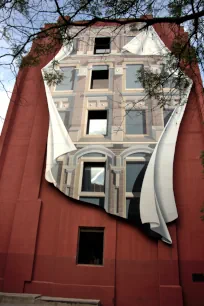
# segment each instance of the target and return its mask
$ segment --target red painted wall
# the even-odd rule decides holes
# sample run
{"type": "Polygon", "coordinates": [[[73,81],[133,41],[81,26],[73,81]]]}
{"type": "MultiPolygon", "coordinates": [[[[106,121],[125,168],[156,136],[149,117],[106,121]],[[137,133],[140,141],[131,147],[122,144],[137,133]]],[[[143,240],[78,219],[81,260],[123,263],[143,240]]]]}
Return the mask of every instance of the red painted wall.
{"type": "MultiPolygon", "coordinates": [[[[202,167],[199,159],[200,153],[203,148],[203,115],[201,87],[197,82],[191,94],[179,135],[176,151],[174,169],[174,185],[179,214],[179,220],[169,226],[174,245],[170,246],[146,236],[140,229],[129,225],[126,221],[109,215],[94,206],[88,205],[69,199],[54,187],[45,181],[43,168],[45,157],[48,126],[48,109],[40,70],[51,58],[42,59],[41,66],[25,69],[19,74],[18,81],[12,98],[1,139],[0,154],[0,290],[7,292],[37,293],[52,296],[87,298],[100,299],[103,306],[173,306],[202,306],[204,299],[204,283],[192,283],[192,273],[204,273],[204,224],[200,220],[200,209],[204,200],[202,167]],[[104,267],[91,267],[76,265],[78,226],[105,226],[104,267]]],[[[161,38],[164,33],[160,29],[161,38]]]]}

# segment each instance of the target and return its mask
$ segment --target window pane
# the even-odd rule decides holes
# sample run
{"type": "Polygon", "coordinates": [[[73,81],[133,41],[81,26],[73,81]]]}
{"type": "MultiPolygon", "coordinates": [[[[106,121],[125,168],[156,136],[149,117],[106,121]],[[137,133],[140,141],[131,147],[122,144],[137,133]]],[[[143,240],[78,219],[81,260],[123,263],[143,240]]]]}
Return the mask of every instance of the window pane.
{"type": "Polygon", "coordinates": [[[140,198],[138,197],[136,198],[127,198],[126,201],[126,216],[129,220],[136,221],[137,221],[138,218],[140,218],[139,206],[140,198]]]}
{"type": "Polygon", "coordinates": [[[106,135],[107,125],[107,120],[105,119],[99,119],[95,120],[91,119],[89,122],[89,133],[87,134],[92,135],[106,135]]]}
{"type": "Polygon", "coordinates": [[[107,133],[107,111],[89,111],[88,114],[87,130],[87,134],[92,135],[106,135],[107,133]]]}
{"type": "Polygon", "coordinates": [[[109,70],[106,69],[107,66],[102,66],[101,65],[102,69],[100,68],[96,70],[97,69],[93,69],[92,72],[91,85],[91,89],[105,89],[109,87],[109,70]]]}
{"type": "Polygon", "coordinates": [[[100,38],[95,38],[95,42],[94,53],[97,54],[110,53],[110,37],[102,37],[100,38]]]}
{"type": "Polygon", "coordinates": [[[140,192],[142,187],[142,184],[147,166],[147,162],[127,162],[126,165],[126,192],[140,192]]]}
{"type": "Polygon", "coordinates": [[[64,73],[64,77],[62,82],[58,85],[56,85],[56,89],[54,90],[61,90],[59,91],[65,90],[63,91],[68,90],[73,90],[74,81],[75,75],[75,67],[60,67],[61,71],[64,73]]]}
{"type": "Polygon", "coordinates": [[[146,114],[145,110],[138,111],[134,110],[129,110],[131,111],[126,111],[126,134],[146,134],[146,114]]]}
{"type": "Polygon", "coordinates": [[[83,177],[82,184],[82,191],[105,192],[105,163],[89,163],[85,162],[84,165],[83,177]]]}
{"type": "Polygon", "coordinates": [[[79,199],[82,201],[97,205],[101,207],[104,207],[104,198],[102,197],[80,197],[79,199]]]}
{"type": "Polygon", "coordinates": [[[104,229],[98,229],[94,230],[94,228],[80,228],[79,233],[79,237],[77,262],[78,264],[97,265],[102,265],[103,263],[103,256],[104,236],[104,229]]]}
{"type": "Polygon", "coordinates": [[[173,110],[164,109],[163,111],[164,121],[164,125],[165,127],[170,118],[173,112],[173,110]]]}
{"type": "Polygon", "coordinates": [[[126,87],[127,89],[138,88],[142,88],[142,84],[139,81],[137,75],[138,71],[142,68],[143,65],[126,65],[126,87]]]}

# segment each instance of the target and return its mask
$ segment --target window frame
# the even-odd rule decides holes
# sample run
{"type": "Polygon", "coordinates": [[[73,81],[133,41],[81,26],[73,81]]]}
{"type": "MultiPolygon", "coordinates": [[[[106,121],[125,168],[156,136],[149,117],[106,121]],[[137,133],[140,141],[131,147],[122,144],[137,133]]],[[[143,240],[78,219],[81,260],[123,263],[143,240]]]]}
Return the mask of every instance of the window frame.
{"type": "Polygon", "coordinates": [[[97,109],[87,109],[86,119],[85,122],[86,122],[85,129],[85,136],[87,137],[91,137],[98,138],[96,137],[103,138],[104,138],[108,136],[108,129],[109,125],[108,127],[109,119],[109,110],[107,108],[101,109],[95,108],[97,109]],[[107,122],[106,129],[106,134],[89,134],[87,133],[89,124],[89,112],[91,112],[92,111],[98,112],[102,111],[106,111],[107,115],[106,118],[107,122]]]}
{"type": "MultiPolygon", "coordinates": [[[[96,55],[106,55],[111,53],[111,37],[109,36],[97,36],[95,37],[94,38],[94,45],[93,54],[96,55]],[[110,39],[109,46],[109,52],[95,53],[96,49],[96,45],[95,47],[96,43],[96,39],[105,39],[103,38],[108,38],[110,39]]],[[[108,49],[103,49],[106,50],[108,49]]]]}
{"type": "MultiPolygon", "coordinates": [[[[61,95],[63,93],[72,93],[74,89],[75,81],[75,80],[74,78],[73,85],[73,89],[69,90],[56,90],[57,85],[55,84],[52,89],[54,95],[55,93],[55,95],[59,94],[61,95]]],[[[77,65],[73,63],[74,64],[62,64],[57,67],[56,70],[60,71],[62,67],[63,68],[66,68],[73,67],[73,70],[75,70],[75,76],[73,77],[76,77],[76,74],[78,69],[78,65],[77,65]]]]}
{"type": "Polygon", "coordinates": [[[148,117],[147,115],[148,109],[146,108],[137,108],[133,110],[126,108],[125,110],[125,114],[124,127],[125,135],[128,137],[141,137],[141,136],[143,137],[148,135],[148,121],[147,123],[148,119],[147,121],[148,117]],[[127,134],[126,131],[126,124],[127,120],[126,117],[126,113],[128,110],[131,111],[140,111],[145,112],[145,116],[144,114],[145,119],[145,123],[146,133],[144,134],[127,134]]]}
{"type": "Polygon", "coordinates": [[[134,91],[139,92],[137,91],[142,92],[146,91],[145,90],[143,87],[135,88],[127,88],[126,84],[127,82],[126,83],[127,71],[127,65],[142,65],[144,69],[145,67],[145,66],[144,62],[138,61],[134,61],[136,62],[129,61],[131,62],[126,62],[123,64],[124,68],[124,72],[123,76],[124,74],[123,81],[123,90],[129,92],[136,92],[134,91]]]}
{"type": "Polygon", "coordinates": [[[88,64],[88,73],[86,85],[85,90],[85,92],[94,92],[98,93],[101,92],[112,93],[112,90],[110,90],[110,85],[108,82],[108,88],[91,89],[92,73],[94,65],[95,66],[108,66],[109,73],[109,77],[108,81],[110,82],[110,68],[113,68],[113,63],[108,62],[104,64],[101,64],[103,63],[97,61],[97,62],[92,63],[88,64]]]}
{"type": "Polygon", "coordinates": [[[105,255],[104,257],[105,251],[105,227],[91,227],[79,226],[78,229],[77,241],[76,258],[76,265],[79,266],[96,267],[100,268],[103,267],[104,267],[105,263],[105,255]],[[88,264],[78,263],[79,254],[80,238],[80,233],[81,231],[88,232],[103,232],[103,249],[102,260],[102,264],[88,264]]]}
{"type": "MultiPolygon", "coordinates": [[[[127,217],[127,205],[126,201],[127,199],[136,198],[140,198],[141,192],[127,192],[126,184],[127,168],[127,163],[130,162],[136,162],[134,163],[141,162],[146,162],[148,163],[151,157],[150,153],[148,157],[144,157],[140,156],[136,157],[127,156],[124,161],[125,170],[124,181],[124,186],[125,204],[125,209],[126,219],[127,217]]],[[[129,154],[131,155],[135,153],[133,152],[129,154]]],[[[137,152],[138,154],[140,153],[138,152],[137,152]]]]}
{"type": "Polygon", "coordinates": [[[94,197],[100,198],[104,198],[104,208],[105,206],[105,191],[107,187],[106,185],[107,171],[107,156],[103,157],[83,157],[83,156],[79,158],[79,163],[80,169],[78,191],[78,199],[81,197],[91,197],[96,198],[94,197]],[[104,188],[104,192],[96,192],[88,191],[90,192],[84,191],[82,191],[83,175],[84,167],[84,163],[86,162],[101,163],[102,161],[105,165],[105,169],[104,188]]]}

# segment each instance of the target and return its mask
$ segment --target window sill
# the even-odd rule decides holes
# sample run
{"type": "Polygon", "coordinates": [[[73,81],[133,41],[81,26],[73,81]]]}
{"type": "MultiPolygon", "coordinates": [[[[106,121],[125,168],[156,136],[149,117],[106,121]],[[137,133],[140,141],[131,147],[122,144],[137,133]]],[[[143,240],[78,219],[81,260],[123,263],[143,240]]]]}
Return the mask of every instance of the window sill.
{"type": "Polygon", "coordinates": [[[109,90],[109,88],[100,88],[98,89],[88,89],[88,92],[99,92],[103,91],[104,92],[108,92],[109,90]]]}
{"type": "Polygon", "coordinates": [[[126,137],[147,137],[150,135],[146,134],[125,134],[126,137]]]}
{"type": "Polygon", "coordinates": [[[57,94],[67,93],[65,94],[69,93],[73,93],[73,90],[60,90],[62,91],[58,90],[57,91],[55,90],[51,93],[56,95],[57,94]]]}
{"type": "Polygon", "coordinates": [[[105,197],[105,193],[103,192],[93,192],[89,191],[91,192],[81,191],[79,195],[79,197],[105,197]]]}
{"type": "Polygon", "coordinates": [[[89,264],[82,264],[76,263],[77,266],[82,267],[91,267],[91,268],[95,267],[100,268],[104,267],[103,263],[102,265],[97,264],[99,265],[89,264]]]}
{"type": "Polygon", "coordinates": [[[140,91],[144,92],[146,90],[143,88],[125,88],[125,91],[128,92],[134,92],[132,91],[140,92],[140,91]]]}
{"type": "Polygon", "coordinates": [[[87,138],[93,138],[91,137],[96,138],[104,138],[108,136],[109,135],[105,135],[97,134],[99,135],[93,134],[95,135],[87,134],[83,136],[87,138]]]}

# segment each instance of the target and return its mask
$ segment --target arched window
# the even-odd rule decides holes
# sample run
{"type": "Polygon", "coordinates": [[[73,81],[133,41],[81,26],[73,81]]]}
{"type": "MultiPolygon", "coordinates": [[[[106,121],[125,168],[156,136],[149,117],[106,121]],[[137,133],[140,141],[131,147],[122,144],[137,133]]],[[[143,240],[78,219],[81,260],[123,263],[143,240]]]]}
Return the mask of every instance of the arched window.
{"type": "Polygon", "coordinates": [[[114,153],[110,150],[104,147],[99,145],[100,146],[89,146],[77,151],[74,157],[74,161],[77,165],[78,169],[78,173],[75,179],[75,183],[77,189],[77,193],[76,197],[82,201],[87,202],[103,207],[105,207],[108,198],[107,189],[109,182],[109,173],[110,165],[113,165],[115,161],[115,157],[114,153]]]}
{"type": "Polygon", "coordinates": [[[122,161],[124,166],[126,170],[125,181],[125,189],[126,211],[126,218],[133,220],[137,220],[139,217],[139,209],[140,195],[143,181],[148,164],[153,150],[151,148],[145,147],[141,148],[137,147],[131,147],[122,152],[121,157],[122,155],[122,161]]]}

